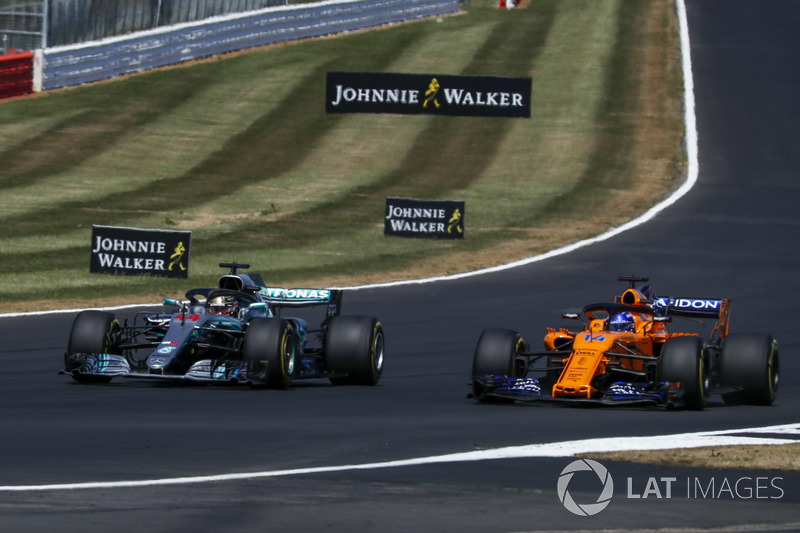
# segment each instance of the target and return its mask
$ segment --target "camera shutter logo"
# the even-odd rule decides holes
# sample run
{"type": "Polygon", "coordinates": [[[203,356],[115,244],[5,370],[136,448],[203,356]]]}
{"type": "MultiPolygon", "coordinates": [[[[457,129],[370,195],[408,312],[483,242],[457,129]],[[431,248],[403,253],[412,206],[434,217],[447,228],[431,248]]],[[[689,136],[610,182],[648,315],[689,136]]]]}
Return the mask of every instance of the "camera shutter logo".
{"type": "Polygon", "coordinates": [[[610,502],[613,495],[613,481],[611,475],[604,466],[597,462],[590,459],[580,459],[568,464],[561,473],[557,485],[557,493],[561,502],[565,508],[574,514],[581,516],[591,516],[597,514],[606,508],[610,502]],[[583,471],[591,471],[595,473],[603,486],[601,493],[595,503],[583,504],[576,503],[568,491],[568,486],[575,473],[583,471]]]}

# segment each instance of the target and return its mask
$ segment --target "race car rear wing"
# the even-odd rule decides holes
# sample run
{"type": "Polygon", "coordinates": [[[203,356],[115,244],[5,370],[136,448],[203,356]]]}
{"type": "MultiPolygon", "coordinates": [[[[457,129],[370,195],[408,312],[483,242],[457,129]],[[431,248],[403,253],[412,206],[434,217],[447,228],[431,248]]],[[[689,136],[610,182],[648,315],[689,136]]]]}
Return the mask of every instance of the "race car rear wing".
{"type": "Polygon", "coordinates": [[[655,310],[666,310],[667,313],[678,316],[695,317],[699,318],[718,317],[724,305],[729,304],[729,300],[717,299],[658,297],[652,302],[655,310]]]}
{"type": "Polygon", "coordinates": [[[637,289],[635,284],[649,281],[648,277],[624,276],[617,280],[629,283],[629,287],[621,296],[617,298],[615,302],[630,305],[647,305],[652,309],[656,318],[668,319],[672,316],[705,319],[718,319],[712,333],[712,339],[717,333],[722,337],[727,336],[728,330],[730,307],[730,299],[719,299],[676,297],[657,297],[649,285],[637,289]]]}
{"type": "Polygon", "coordinates": [[[683,298],[663,297],[659,297],[653,300],[653,308],[660,314],[667,316],[678,316],[692,318],[717,318],[717,323],[714,332],[718,331],[721,337],[727,336],[731,300],[725,299],[683,298]]]}
{"type": "Polygon", "coordinates": [[[332,317],[340,314],[343,291],[340,289],[287,288],[272,287],[260,287],[259,293],[264,301],[268,302],[273,307],[308,307],[320,305],[328,305],[328,316],[332,317]]]}

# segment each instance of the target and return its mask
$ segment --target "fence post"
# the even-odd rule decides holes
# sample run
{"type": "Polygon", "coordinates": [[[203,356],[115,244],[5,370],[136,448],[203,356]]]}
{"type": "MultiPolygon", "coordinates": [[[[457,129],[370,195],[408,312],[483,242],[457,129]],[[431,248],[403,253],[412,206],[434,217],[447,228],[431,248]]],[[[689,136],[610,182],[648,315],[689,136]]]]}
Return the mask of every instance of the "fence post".
{"type": "Polygon", "coordinates": [[[33,61],[33,86],[32,88],[34,92],[41,92],[43,88],[43,73],[44,59],[43,48],[35,50],[33,61]]]}
{"type": "Polygon", "coordinates": [[[42,30],[40,44],[39,48],[46,49],[48,44],[49,18],[50,13],[49,9],[50,5],[50,0],[44,0],[42,8],[42,30]]]}

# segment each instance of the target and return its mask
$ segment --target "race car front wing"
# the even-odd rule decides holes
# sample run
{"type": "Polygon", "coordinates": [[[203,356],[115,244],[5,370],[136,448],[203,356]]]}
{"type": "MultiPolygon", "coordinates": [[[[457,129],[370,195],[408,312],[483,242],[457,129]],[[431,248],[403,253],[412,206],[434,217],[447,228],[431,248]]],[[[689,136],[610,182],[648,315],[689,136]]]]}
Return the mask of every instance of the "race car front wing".
{"type": "Polygon", "coordinates": [[[506,376],[489,374],[473,377],[471,397],[480,400],[512,400],[524,402],[551,401],[574,404],[630,405],[635,404],[655,404],[678,409],[684,405],[683,392],[679,384],[664,382],[644,384],[624,382],[614,382],[603,395],[596,398],[564,398],[552,396],[547,389],[543,390],[540,379],[532,377],[517,378],[506,376]]]}
{"type": "Polygon", "coordinates": [[[83,378],[113,378],[117,377],[177,381],[205,382],[239,384],[261,385],[266,383],[268,372],[268,361],[245,362],[236,360],[216,360],[208,359],[197,361],[189,368],[185,374],[166,374],[132,369],[130,363],[124,356],[115,354],[103,354],[75,353],[66,355],[66,369],[59,373],[68,374],[78,379],[83,378]]]}

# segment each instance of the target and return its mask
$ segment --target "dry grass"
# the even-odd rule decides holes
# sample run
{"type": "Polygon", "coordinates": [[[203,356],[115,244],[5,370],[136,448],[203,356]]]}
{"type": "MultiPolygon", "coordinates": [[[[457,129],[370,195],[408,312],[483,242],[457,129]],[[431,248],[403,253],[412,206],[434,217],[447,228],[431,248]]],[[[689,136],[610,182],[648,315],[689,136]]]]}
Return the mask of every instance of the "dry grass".
{"type": "Polygon", "coordinates": [[[583,454],[582,457],[588,457],[600,460],[609,460],[669,466],[761,470],[800,471],[800,443],[796,444],[774,445],[713,446],[709,447],[652,451],[631,451],[597,454],[583,454]]]}

